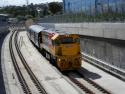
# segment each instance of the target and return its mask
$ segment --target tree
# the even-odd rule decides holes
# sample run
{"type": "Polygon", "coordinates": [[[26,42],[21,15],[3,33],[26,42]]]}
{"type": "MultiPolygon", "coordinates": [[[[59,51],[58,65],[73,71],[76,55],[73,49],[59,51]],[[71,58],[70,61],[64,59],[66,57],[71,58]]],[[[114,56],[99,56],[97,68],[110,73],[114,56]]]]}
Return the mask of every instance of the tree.
{"type": "Polygon", "coordinates": [[[26,15],[25,17],[26,21],[28,19],[32,19],[34,17],[31,15],[26,15]]]}
{"type": "Polygon", "coordinates": [[[48,7],[46,5],[43,9],[43,16],[49,15],[48,14],[48,7]]]}
{"type": "Polygon", "coordinates": [[[21,21],[26,20],[24,16],[18,15],[17,17],[18,21],[21,21]]]}
{"type": "Polygon", "coordinates": [[[52,2],[48,4],[49,8],[49,11],[53,14],[55,14],[59,12],[62,12],[62,7],[61,3],[56,2],[52,2]]]}
{"type": "Polygon", "coordinates": [[[37,12],[36,8],[33,4],[32,2],[29,6],[28,4],[28,14],[34,16],[32,17],[36,17],[37,16],[37,12]]]}

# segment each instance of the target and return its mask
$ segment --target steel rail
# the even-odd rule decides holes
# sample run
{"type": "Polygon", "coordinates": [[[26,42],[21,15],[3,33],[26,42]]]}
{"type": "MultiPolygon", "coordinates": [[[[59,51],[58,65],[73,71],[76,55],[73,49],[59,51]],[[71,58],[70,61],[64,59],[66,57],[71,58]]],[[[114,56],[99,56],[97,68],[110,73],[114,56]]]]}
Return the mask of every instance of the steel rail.
{"type": "Polygon", "coordinates": [[[74,83],[82,90],[84,90],[82,91],[88,94],[96,94],[84,85],[80,83],[82,82],[80,82],[76,79],[70,76],[69,73],[70,72],[68,72],[62,73],[65,75],[74,83]]]}

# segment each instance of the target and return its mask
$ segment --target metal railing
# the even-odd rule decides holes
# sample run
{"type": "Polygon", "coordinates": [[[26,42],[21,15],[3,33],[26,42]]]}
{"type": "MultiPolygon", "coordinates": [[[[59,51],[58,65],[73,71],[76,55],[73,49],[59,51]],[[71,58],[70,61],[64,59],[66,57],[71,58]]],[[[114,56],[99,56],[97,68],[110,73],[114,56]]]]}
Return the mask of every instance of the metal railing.
{"type": "Polygon", "coordinates": [[[125,13],[120,14],[122,13],[107,13],[103,14],[91,15],[86,15],[83,13],[70,13],[68,14],[64,14],[49,16],[47,16],[43,18],[41,18],[36,22],[49,23],[71,23],[86,22],[125,22],[125,13]]]}
{"type": "Polygon", "coordinates": [[[97,67],[109,73],[122,80],[125,81],[125,70],[124,70],[120,68],[110,64],[106,62],[91,56],[87,54],[82,52],[83,59],[88,62],[97,67]]]}

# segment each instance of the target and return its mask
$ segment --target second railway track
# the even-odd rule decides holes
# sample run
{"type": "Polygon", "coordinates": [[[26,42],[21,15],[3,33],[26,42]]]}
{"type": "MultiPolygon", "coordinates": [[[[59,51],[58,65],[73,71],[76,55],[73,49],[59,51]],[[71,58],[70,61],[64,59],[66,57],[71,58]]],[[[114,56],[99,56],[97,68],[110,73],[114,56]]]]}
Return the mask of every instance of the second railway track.
{"type": "Polygon", "coordinates": [[[25,69],[29,75],[30,77],[30,78],[34,84],[34,85],[37,89],[39,93],[43,94],[47,94],[47,93],[37,78],[34,74],[29,66],[26,61],[22,54],[18,45],[18,41],[17,43],[18,37],[18,31],[13,31],[12,35],[11,35],[9,44],[10,52],[13,64],[17,75],[21,85],[23,89],[24,93],[28,94],[32,94],[32,91],[29,87],[31,86],[28,86],[28,84],[25,78],[24,76],[23,78],[23,73],[22,73],[18,64],[16,58],[14,54],[12,43],[13,38],[14,40],[15,48],[16,48],[18,55],[22,63],[25,68],[25,69]]]}
{"type": "Polygon", "coordinates": [[[84,74],[80,72],[82,71],[70,71],[65,73],[64,73],[68,78],[80,88],[85,92],[88,94],[112,94],[112,93],[101,86],[95,82],[88,78],[83,75],[84,74]]]}

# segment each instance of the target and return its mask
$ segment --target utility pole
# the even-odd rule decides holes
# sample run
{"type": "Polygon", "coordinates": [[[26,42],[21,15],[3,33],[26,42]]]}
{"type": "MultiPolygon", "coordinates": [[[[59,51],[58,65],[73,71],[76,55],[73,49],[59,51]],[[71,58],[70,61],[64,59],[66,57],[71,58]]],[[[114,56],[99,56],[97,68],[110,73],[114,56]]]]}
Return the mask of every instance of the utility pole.
{"type": "Polygon", "coordinates": [[[27,15],[29,12],[29,7],[28,9],[29,2],[30,1],[26,0],[27,10],[27,15]]]}
{"type": "Polygon", "coordinates": [[[90,3],[90,15],[92,15],[92,9],[91,0],[90,3]]]}
{"type": "Polygon", "coordinates": [[[97,0],[95,0],[95,16],[97,12],[97,0]]]}
{"type": "Polygon", "coordinates": [[[115,0],[115,3],[116,13],[118,13],[118,9],[117,0],[115,0]]]}
{"type": "Polygon", "coordinates": [[[124,9],[124,1],[123,0],[120,2],[121,8],[121,12],[123,15],[124,9]]]}
{"type": "Polygon", "coordinates": [[[3,0],[3,9],[5,5],[4,6],[5,0],[3,0]]]}
{"type": "Polygon", "coordinates": [[[66,7],[65,4],[65,0],[63,0],[63,12],[66,12],[65,7],[66,7]]]}
{"type": "Polygon", "coordinates": [[[29,2],[30,1],[26,0],[26,3],[28,7],[29,2]]]}
{"type": "Polygon", "coordinates": [[[85,14],[87,14],[86,7],[86,0],[85,1],[85,14]]]}
{"type": "Polygon", "coordinates": [[[82,13],[82,0],[80,2],[81,6],[80,4],[81,10],[82,13]]]}
{"type": "Polygon", "coordinates": [[[108,14],[110,10],[109,1],[109,0],[108,0],[107,4],[108,2],[108,14]]]}
{"type": "Polygon", "coordinates": [[[3,0],[3,7],[8,6],[8,0],[3,0]]]}

